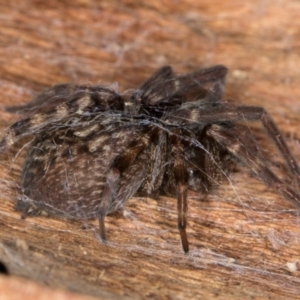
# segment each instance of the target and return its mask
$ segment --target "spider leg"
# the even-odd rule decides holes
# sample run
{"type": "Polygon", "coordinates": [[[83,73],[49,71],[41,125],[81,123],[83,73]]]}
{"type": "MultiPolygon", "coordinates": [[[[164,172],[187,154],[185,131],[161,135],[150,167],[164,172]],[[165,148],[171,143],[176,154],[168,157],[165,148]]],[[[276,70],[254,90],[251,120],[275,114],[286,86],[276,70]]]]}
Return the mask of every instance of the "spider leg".
{"type": "Polygon", "coordinates": [[[143,105],[152,105],[172,102],[173,104],[178,98],[182,99],[182,96],[185,96],[185,100],[191,98],[201,98],[208,94],[208,101],[213,101],[215,102],[220,100],[222,96],[224,87],[224,82],[227,71],[227,68],[221,65],[198,70],[185,75],[176,76],[170,66],[164,66],[156,72],[144,83],[140,87],[132,96],[134,99],[130,101],[138,102],[137,99],[142,99],[143,105]],[[211,87],[207,89],[207,85],[211,85],[211,87]]]}
{"type": "Polygon", "coordinates": [[[188,184],[189,188],[196,191],[207,192],[213,188],[219,185],[224,173],[225,164],[222,159],[225,157],[224,150],[221,151],[219,144],[211,137],[206,134],[207,127],[201,132],[200,136],[194,137],[196,142],[192,143],[185,148],[185,157],[188,173],[188,184]]]}
{"type": "Polygon", "coordinates": [[[209,89],[208,97],[208,101],[218,102],[222,97],[223,92],[224,88],[225,77],[227,73],[227,68],[221,65],[218,65],[213,67],[208,68],[204,68],[191,73],[185,75],[177,76],[176,81],[176,88],[177,88],[176,92],[183,93],[189,93],[198,91],[199,92],[203,90],[207,92],[209,89]],[[207,84],[211,84],[210,88],[206,87],[207,84]]]}
{"type": "Polygon", "coordinates": [[[135,91],[132,95],[130,102],[137,103],[141,102],[145,105],[152,105],[168,97],[169,94],[173,93],[175,86],[175,80],[174,82],[175,74],[170,66],[164,66],[157,71],[135,91]]]}
{"type": "Polygon", "coordinates": [[[16,112],[27,113],[38,108],[42,105],[49,101],[53,100],[54,97],[66,97],[71,94],[75,92],[77,88],[77,86],[73,84],[58,84],[56,85],[51,87],[39,94],[29,102],[25,104],[21,105],[11,106],[6,107],[5,110],[8,112],[14,113],[16,112]]]}
{"type": "MultiPolygon", "coordinates": [[[[101,109],[106,110],[105,105],[109,106],[111,101],[115,100],[117,106],[121,106],[121,101],[119,96],[114,92],[104,88],[93,88],[96,90],[82,86],[77,86],[77,91],[70,95],[60,94],[56,94],[61,89],[66,89],[67,85],[59,85],[61,86],[56,86],[43,93],[33,101],[37,105],[28,113],[27,117],[16,122],[10,127],[6,131],[5,135],[0,142],[0,154],[4,152],[8,147],[12,145],[23,137],[34,134],[43,130],[48,126],[52,126],[58,123],[67,120],[77,121],[85,116],[92,116],[94,112],[101,109]],[[52,97],[48,98],[50,94],[52,97]]],[[[75,89],[76,86],[71,85],[70,89],[75,89]]]]}
{"type": "Polygon", "coordinates": [[[114,195],[114,192],[119,181],[120,176],[120,172],[121,171],[116,168],[112,168],[109,172],[107,176],[107,180],[103,192],[100,204],[98,209],[100,213],[99,216],[99,228],[100,236],[103,242],[106,242],[105,218],[105,216],[108,210],[114,195]]]}
{"type": "Polygon", "coordinates": [[[259,156],[256,147],[250,147],[253,145],[249,145],[249,138],[244,134],[234,128],[227,129],[221,126],[217,125],[213,125],[208,129],[207,134],[214,138],[219,144],[225,148],[253,171],[256,176],[260,178],[269,186],[273,188],[291,202],[297,207],[300,208],[300,194],[293,190],[292,188],[285,184],[270,170],[259,156]]]}
{"type": "Polygon", "coordinates": [[[180,110],[172,118],[178,122],[179,117],[184,124],[187,123],[200,122],[205,125],[206,124],[235,121],[261,121],[262,124],[269,138],[273,141],[289,168],[291,172],[296,178],[298,183],[300,184],[300,169],[296,160],[290,151],[280,131],[271,117],[264,108],[251,106],[238,106],[230,104],[228,105],[222,105],[208,109],[204,109],[180,110]]]}
{"type": "Polygon", "coordinates": [[[42,214],[42,210],[38,207],[36,206],[32,203],[29,204],[28,198],[24,195],[19,198],[18,199],[17,204],[16,202],[15,210],[21,212],[21,219],[25,219],[29,216],[37,216],[41,214],[42,214]]]}
{"type": "Polygon", "coordinates": [[[187,211],[188,207],[187,200],[187,188],[188,176],[186,167],[184,159],[184,153],[183,146],[179,137],[180,133],[179,130],[173,130],[170,136],[171,142],[171,152],[174,159],[174,163],[173,167],[176,186],[177,203],[178,217],[178,227],[184,252],[187,253],[189,250],[189,243],[187,237],[186,231],[187,221],[187,211]]]}
{"type": "MultiPolygon", "coordinates": [[[[59,98],[47,106],[45,102],[45,106],[36,107],[34,111],[26,117],[16,122],[11,126],[7,129],[4,137],[0,143],[0,154],[5,151],[6,148],[12,145],[16,142],[23,137],[33,134],[41,130],[48,125],[68,117],[72,117],[71,110],[65,99],[59,98]],[[59,104],[56,103],[58,99],[62,102],[59,104]]],[[[88,106],[90,100],[88,96],[79,97],[77,100],[80,105],[77,107],[82,110],[84,106],[88,106]]]]}
{"type": "Polygon", "coordinates": [[[219,145],[212,137],[207,134],[208,127],[203,130],[200,138],[201,140],[201,144],[205,147],[205,151],[201,149],[202,155],[199,157],[200,169],[203,173],[203,179],[205,187],[207,191],[213,187],[219,185],[221,180],[223,176],[223,163],[222,156],[219,145]]]}
{"type": "MultiPolygon", "coordinates": [[[[152,94],[155,90],[157,87],[157,85],[164,83],[166,87],[166,83],[170,82],[175,78],[175,74],[170,66],[164,66],[159,69],[147,80],[141,85],[139,89],[144,91],[144,92],[143,96],[150,97],[148,96],[153,97],[154,95],[152,94]]],[[[169,87],[173,87],[173,85],[169,87]]]]}
{"type": "MultiPolygon", "coordinates": [[[[137,139],[131,143],[127,149],[116,158],[114,160],[108,172],[105,186],[102,195],[100,204],[98,208],[99,220],[99,226],[100,236],[102,241],[106,242],[105,217],[107,213],[114,210],[112,207],[114,198],[116,197],[119,189],[119,184],[123,174],[128,170],[130,166],[138,157],[148,146],[154,136],[158,134],[159,129],[156,127],[152,127],[149,129],[137,139]]],[[[127,197],[120,200],[123,204],[128,198],[127,197]]],[[[130,193],[129,197],[136,191],[134,190],[130,193]]]]}

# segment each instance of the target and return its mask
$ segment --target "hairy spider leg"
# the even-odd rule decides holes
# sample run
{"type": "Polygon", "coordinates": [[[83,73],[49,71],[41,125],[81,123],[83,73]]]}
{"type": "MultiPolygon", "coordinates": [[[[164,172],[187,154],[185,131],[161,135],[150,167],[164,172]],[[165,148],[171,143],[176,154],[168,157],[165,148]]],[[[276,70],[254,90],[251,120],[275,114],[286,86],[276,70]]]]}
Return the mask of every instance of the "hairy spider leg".
{"type": "MultiPolygon", "coordinates": [[[[77,117],[83,117],[90,114],[93,114],[95,107],[98,109],[107,110],[112,102],[115,101],[118,108],[123,107],[122,98],[116,93],[104,88],[96,88],[84,86],[78,86],[76,87],[80,90],[70,95],[65,92],[67,85],[58,85],[41,94],[34,99],[30,105],[24,105],[23,108],[30,108],[24,110],[28,117],[16,122],[8,128],[3,138],[0,142],[0,154],[4,152],[6,148],[12,145],[23,137],[37,133],[49,126],[58,122],[62,122],[74,119],[77,117]],[[108,98],[110,99],[106,102],[102,100],[108,98]],[[33,103],[37,105],[32,107],[33,103]]],[[[69,89],[72,90],[76,88],[73,84],[69,89]]]]}
{"type": "Polygon", "coordinates": [[[212,125],[207,132],[207,134],[214,138],[219,144],[225,148],[247,166],[256,176],[260,178],[269,186],[273,188],[286,198],[288,200],[293,203],[296,207],[300,208],[300,194],[299,194],[291,188],[283,183],[265,164],[259,156],[257,152],[254,147],[248,147],[249,139],[243,134],[235,128],[228,129],[218,125],[212,125]]]}
{"type": "Polygon", "coordinates": [[[202,130],[201,135],[199,139],[205,150],[201,149],[201,155],[199,158],[199,168],[202,173],[203,171],[203,176],[202,176],[206,190],[208,191],[211,187],[219,185],[222,177],[223,177],[222,166],[222,160],[220,150],[216,141],[210,136],[206,133],[209,127],[209,125],[202,130]]]}
{"type": "Polygon", "coordinates": [[[221,100],[225,84],[225,77],[227,73],[227,68],[222,65],[218,65],[213,67],[201,69],[184,75],[177,76],[176,81],[176,88],[175,92],[184,93],[190,93],[193,91],[207,91],[207,87],[205,85],[208,83],[212,84],[209,90],[210,93],[208,94],[209,100],[214,101],[212,102],[217,102],[221,100]]]}
{"type": "MultiPolygon", "coordinates": [[[[189,252],[189,244],[186,231],[187,223],[187,217],[188,205],[187,201],[188,181],[188,174],[186,162],[185,160],[184,145],[182,138],[184,135],[181,129],[173,129],[170,134],[171,154],[174,161],[173,166],[173,170],[176,188],[178,219],[178,229],[180,234],[182,246],[185,253],[189,252]]],[[[202,132],[199,140],[203,147],[203,148],[199,149],[199,156],[197,160],[197,166],[202,173],[202,180],[205,182],[207,190],[214,185],[218,185],[222,174],[220,165],[221,163],[221,155],[216,140],[206,133],[207,129],[206,127],[202,132]]]]}
{"type": "Polygon", "coordinates": [[[211,109],[202,109],[182,110],[175,113],[173,118],[178,122],[178,118],[180,118],[182,123],[189,123],[193,122],[205,124],[217,123],[231,121],[261,121],[262,124],[268,136],[275,144],[290,170],[290,171],[296,178],[299,185],[300,183],[300,169],[296,160],[290,151],[281,133],[272,119],[263,107],[239,106],[229,104],[210,108],[211,109]]]}
{"type": "Polygon", "coordinates": [[[22,137],[20,136],[25,136],[30,134],[33,132],[29,131],[27,126],[30,124],[30,117],[19,121],[15,123],[10,127],[6,130],[5,135],[0,142],[0,154],[2,154],[8,147],[12,145],[22,137]]]}
{"type": "Polygon", "coordinates": [[[187,237],[186,231],[187,221],[187,211],[188,207],[187,200],[187,188],[188,176],[184,158],[184,151],[180,136],[182,135],[179,129],[174,129],[170,135],[171,145],[171,153],[174,159],[173,167],[176,186],[177,203],[178,217],[178,228],[180,235],[183,249],[186,254],[189,250],[189,243],[187,237]]]}
{"type": "Polygon", "coordinates": [[[39,108],[46,103],[52,102],[52,100],[56,98],[55,97],[59,96],[61,100],[62,97],[66,99],[70,94],[74,94],[77,88],[77,85],[64,83],[65,84],[58,84],[51,87],[38,94],[37,96],[30,101],[25,104],[11,106],[5,107],[5,111],[14,113],[18,112],[22,112],[26,113],[30,112],[39,108]]]}
{"type": "Polygon", "coordinates": [[[212,84],[209,95],[210,100],[215,102],[221,100],[224,88],[224,84],[227,68],[221,65],[202,69],[183,75],[176,76],[170,66],[165,66],[161,68],[156,72],[145,82],[144,82],[133,96],[134,98],[139,97],[144,105],[154,105],[158,103],[162,103],[172,101],[183,96],[185,98],[186,94],[206,94],[207,92],[206,84],[212,84]]]}
{"type": "MultiPolygon", "coordinates": [[[[151,141],[154,136],[158,134],[159,128],[155,127],[151,127],[144,133],[140,137],[130,144],[128,148],[114,160],[107,175],[107,180],[103,191],[101,200],[100,204],[98,208],[99,216],[99,224],[100,236],[103,242],[107,241],[106,240],[105,218],[116,192],[114,191],[118,191],[118,186],[123,173],[124,173],[143,151],[147,148],[151,141]]],[[[125,202],[128,199],[124,199],[125,202]]]]}
{"type": "Polygon", "coordinates": [[[52,102],[50,101],[48,107],[45,102],[44,104],[34,110],[33,110],[31,114],[23,119],[16,122],[11,126],[7,130],[4,137],[0,142],[0,154],[4,152],[6,148],[12,145],[19,140],[24,137],[38,132],[43,129],[50,124],[70,118],[73,116],[82,114],[83,110],[91,104],[91,100],[89,94],[85,92],[80,92],[70,98],[64,98],[57,95],[52,102]]]}

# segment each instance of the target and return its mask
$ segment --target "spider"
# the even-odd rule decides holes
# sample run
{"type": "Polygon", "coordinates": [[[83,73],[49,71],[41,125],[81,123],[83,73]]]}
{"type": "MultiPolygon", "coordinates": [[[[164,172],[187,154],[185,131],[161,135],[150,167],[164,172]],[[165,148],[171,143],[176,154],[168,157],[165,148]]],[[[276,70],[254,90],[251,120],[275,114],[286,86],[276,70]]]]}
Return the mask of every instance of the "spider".
{"type": "Polygon", "coordinates": [[[187,220],[187,189],[204,192],[219,184],[229,163],[235,162],[244,164],[259,178],[298,207],[300,207],[300,195],[288,184],[281,181],[269,168],[254,137],[240,126],[242,121],[260,121],[268,136],[276,145],[294,179],[300,185],[300,169],[276,125],[264,108],[252,106],[240,106],[222,101],[225,78],[228,69],[220,64],[213,67],[200,69],[194,72],[177,76],[169,66],[162,67],[137,89],[128,91],[122,94],[104,86],[92,86],[68,84],[57,85],[43,92],[26,105],[9,110],[23,109],[24,117],[8,128],[0,144],[0,154],[25,136],[31,136],[30,146],[24,162],[21,179],[22,195],[18,198],[16,209],[22,213],[22,219],[45,212],[51,215],[79,219],[95,218],[99,220],[99,231],[102,241],[106,242],[105,216],[121,208],[130,197],[137,193],[151,197],[156,197],[163,192],[177,196],[178,227],[184,252],[190,251],[186,232],[187,220]]]}

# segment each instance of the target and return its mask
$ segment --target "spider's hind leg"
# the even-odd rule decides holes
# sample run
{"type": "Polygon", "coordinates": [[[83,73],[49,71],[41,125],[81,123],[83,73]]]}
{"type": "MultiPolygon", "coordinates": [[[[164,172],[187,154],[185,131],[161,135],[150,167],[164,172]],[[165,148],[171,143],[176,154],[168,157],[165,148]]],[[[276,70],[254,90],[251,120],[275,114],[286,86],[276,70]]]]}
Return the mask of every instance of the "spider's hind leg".
{"type": "Polygon", "coordinates": [[[65,97],[69,95],[75,91],[76,86],[72,84],[58,84],[56,85],[51,87],[45,90],[39,94],[37,96],[27,103],[22,105],[7,106],[5,109],[7,112],[16,113],[27,113],[38,108],[39,107],[49,101],[55,97],[59,96],[61,97],[65,97]]]}
{"type": "MultiPolygon", "coordinates": [[[[116,106],[120,106],[120,97],[114,92],[100,86],[93,89],[88,87],[72,85],[62,84],[53,87],[40,94],[37,98],[30,102],[26,105],[22,106],[25,117],[22,119],[16,122],[6,130],[5,135],[0,142],[0,154],[4,152],[7,148],[25,136],[38,134],[46,130],[45,128],[56,125],[58,122],[66,123],[69,119],[70,123],[74,119],[83,117],[99,109],[105,109],[105,105],[101,105],[107,101],[116,101],[116,106]]],[[[9,111],[14,112],[14,108],[10,108],[9,111]]]]}
{"type": "Polygon", "coordinates": [[[25,116],[24,118],[16,122],[6,130],[5,135],[0,142],[0,154],[6,150],[10,146],[23,136],[31,134],[39,128],[44,123],[49,124],[52,120],[56,120],[60,117],[62,117],[62,112],[67,113],[67,107],[63,109],[63,103],[66,102],[71,92],[74,92],[76,86],[71,84],[58,84],[44,91],[32,100],[24,105],[14,106],[9,106],[5,108],[6,111],[13,113],[19,112],[25,116]],[[56,103],[58,106],[55,108],[56,103]]]}

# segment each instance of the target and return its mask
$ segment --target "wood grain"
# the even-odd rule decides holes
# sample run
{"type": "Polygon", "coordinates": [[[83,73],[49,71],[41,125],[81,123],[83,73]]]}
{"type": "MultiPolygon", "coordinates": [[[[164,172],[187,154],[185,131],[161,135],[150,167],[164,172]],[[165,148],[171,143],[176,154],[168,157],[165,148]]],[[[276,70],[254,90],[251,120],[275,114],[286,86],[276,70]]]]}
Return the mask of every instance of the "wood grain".
{"type": "MultiPolygon", "coordinates": [[[[101,298],[166,299],[299,299],[300,224],[299,213],[292,205],[249,174],[249,170],[239,167],[221,186],[206,197],[190,192],[188,230],[191,247],[189,254],[183,255],[176,226],[176,201],[163,196],[157,199],[134,198],[127,203],[124,214],[107,217],[108,241],[105,245],[98,241],[96,234],[97,221],[79,222],[40,217],[21,220],[19,214],[13,210],[22,154],[13,165],[14,152],[1,156],[0,247],[0,261],[7,267],[9,274],[21,276],[52,287],[66,289],[101,298]]],[[[45,88],[57,83],[67,82],[111,84],[117,82],[121,91],[136,87],[161,65],[171,65],[177,73],[181,73],[221,63],[230,69],[227,81],[227,98],[237,103],[265,106],[277,123],[296,157],[300,162],[299,128],[300,98],[300,54],[299,50],[300,20],[298,16],[300,2],[291,0],[274,2],[258,1],[245,2],[234,0],[192,1],[153,1],[149,3],[132,0],[116,1],[69,0],[48,2],[29,0],[22,2],[0,0],[0,80],[1,130],[10,125],[18,117],[4,111],[4,106],[24,103],[45,88]]],[[[259,125],[252,128],[267,156],[279,166],[276,171],[285,174],[278,154],[259,125]]],[[[50,289],[40,291],[46,299],[52,298],[54,292],[50,289]]]]}

